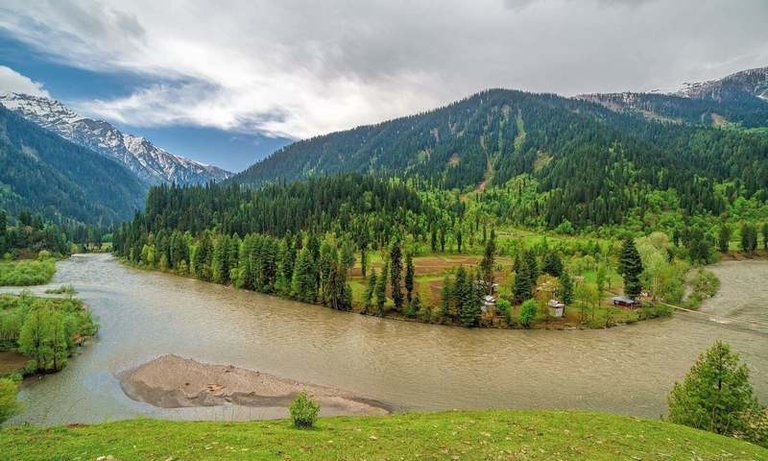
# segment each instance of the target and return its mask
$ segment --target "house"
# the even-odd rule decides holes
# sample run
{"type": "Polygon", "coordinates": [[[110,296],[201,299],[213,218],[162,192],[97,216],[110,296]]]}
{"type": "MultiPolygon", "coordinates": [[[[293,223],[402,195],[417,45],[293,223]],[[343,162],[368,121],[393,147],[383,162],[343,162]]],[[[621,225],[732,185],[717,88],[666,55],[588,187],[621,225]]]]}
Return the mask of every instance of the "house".
{"type": "Polygon", "coordinates": [[[485,295],[482,299],[482,303],[481,310],[482,312],[486,312],[491,309],[495,307],[496,303],[496,299],[494,296],[490,295],[485,295]]]}
{"type": "Polygon", "coordinates": [[[548,303],[548,308],[550,316],[558,318],[563,317],[565,309],[565,304],[555,299],[550,299],[548,303]]]}
{"type": "Polygon", "coordinates": [[[626,296],[617,296],[612,298],[613,305],[616,306],[626,307],[633,308],[637,307],[641,304],[639,302],[633,299],[626,296]]]}

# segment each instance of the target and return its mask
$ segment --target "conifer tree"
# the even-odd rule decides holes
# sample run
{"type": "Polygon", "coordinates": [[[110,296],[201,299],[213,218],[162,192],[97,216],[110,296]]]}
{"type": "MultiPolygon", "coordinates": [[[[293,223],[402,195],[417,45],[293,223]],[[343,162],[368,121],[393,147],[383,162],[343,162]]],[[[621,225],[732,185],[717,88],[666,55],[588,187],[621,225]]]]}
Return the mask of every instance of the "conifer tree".
{"type": "MultiPolygon", "coordinates": [[[[496,248],[495,233],[493,229],[491,231],[490,238],[485,239],[485,246],[483,258],[480,264],[481,277],[487,294],[492,294],[495,281],[494,273],[496,248]]],[[[484,228],[483,227],[485,233],[485,226],[484,228]]]]}
{"type": "Polygon", "coordinates": [[[542,267],[542,271],[546,273],[555,277],[559,277],[563,270],[563,264],[561,259],[559,255],[554,251],[550,251],[545,254],[542,267]]]}
{"type": "Polygon", "coordinates": [[[401,284],[402,270],[403,272],[402,251],[399,239],[396,239],[392,245],[390,251],[390,277],[391,293],[394,303],[394,307],[397,312],[403,312],[403,301],[404,301],[401,284]]]}
{"type": "Polygon", "coordinates": [[[725,435],[747,435],[751,433],[750,417],[760,413],[760,408],[749,380],[749,371],[747,367],[725,342],[717,341],[712,347],[700,355],[687,375],[682,382],[676,382],[668,397],[669,421],[725,435]]]}
{"type": "Polygon", "coordinates": [[[386,294],[388,266],[385,262],[384,268],[383,266],[382,271],[378,277],[376,282],[375,293],[376,301],[377,315],[383,317],[385,313],[385,306],[387,297],[386,294]]]}
{"type": "Polygon", "coordinates": [[[371,268],[368,275],[366,289],[364,295],[363,309],[363,313],[368,313],[372,310],[373,305],[375,290],[377,282],[377,275],[375,269],[371,268]]]}
{"type": "Polygon", "coordinates": [[[561,300],[564,304],[569,305],[573,303],[574,297],[574,291],[573,282],[571,277],[567,271],[563,271],[559,278],[560,286],[560,296],[561,300]]]}
{"type": "Polygon", "coordinates": [[[729,250],[729,245],[732,234],[731,228],[725,222],[719,227],[718,240],[718,247],[720,252],[724,253],[729,250]]]}
{"type": "Polygon", "coordinates": [[[637,297],[642,292],[642,287],[640,277],[644,269],[642,263],[640,255],[632,238],[625,238],[620,254],[619,265],[619,269],[624,281],[624,291],[627,296],[633,299],[637,297]]]}
{"type": "Polygon", "coordinates": [[[404,284],[406,291],[406,303],[410,306],[412,299],[412,295],[414,287],[414,279],[415,271],[412,254],[409,251],[406,255],[406,270],[405,275],[404,284]]]}
{"type": "Polygon", "coordinates": [[[304,302],[313,303],[317,301],[317,279],[314,266],[309,248],[303,248],[298,254],[292,278],[291,291],[293,297],[304,302]]]}

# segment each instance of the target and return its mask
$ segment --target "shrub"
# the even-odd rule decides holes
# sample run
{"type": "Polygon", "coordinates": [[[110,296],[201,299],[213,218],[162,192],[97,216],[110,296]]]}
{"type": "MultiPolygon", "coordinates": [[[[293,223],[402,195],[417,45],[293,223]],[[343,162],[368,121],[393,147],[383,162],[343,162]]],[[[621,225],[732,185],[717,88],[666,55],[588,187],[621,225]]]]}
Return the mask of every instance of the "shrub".
{"type": "Polygon", "coordinates": [[[19,386],[18,381],[7,378],[0,378],[0,425],[11,417],[19,410],[19,404],[16,398],[19,386]]]}
{"type": "Polygon", "coordinates": [[[531,328],[532,323],[536,316],[538,311],[538,307],[536,301],[533,299],[529,299],[523,303],[521,307],[519,319],[519,323],[525,328],[531,328]]]}
{"type": "Polygon", "coordinates": [[[308,396],[307,392],[300,391],[289,407],[289,411],[295,427],[300,428],[309,428],[313,427],[319,412],[319,404],[308,396]]]}

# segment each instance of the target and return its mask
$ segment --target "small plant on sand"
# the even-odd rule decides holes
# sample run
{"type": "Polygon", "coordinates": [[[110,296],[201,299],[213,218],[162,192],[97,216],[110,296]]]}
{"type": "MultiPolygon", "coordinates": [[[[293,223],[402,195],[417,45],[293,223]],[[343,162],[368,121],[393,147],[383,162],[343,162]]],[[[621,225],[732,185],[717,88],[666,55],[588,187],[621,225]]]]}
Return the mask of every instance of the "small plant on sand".
{"type": "Polygon", "coordinates": [[[309,428],[313,427],[318,415],[320,407],[318,403],[310,397],[305,391],[300,391],[289,407],[289,411],[295,427],[300,428],[309,428]]]}

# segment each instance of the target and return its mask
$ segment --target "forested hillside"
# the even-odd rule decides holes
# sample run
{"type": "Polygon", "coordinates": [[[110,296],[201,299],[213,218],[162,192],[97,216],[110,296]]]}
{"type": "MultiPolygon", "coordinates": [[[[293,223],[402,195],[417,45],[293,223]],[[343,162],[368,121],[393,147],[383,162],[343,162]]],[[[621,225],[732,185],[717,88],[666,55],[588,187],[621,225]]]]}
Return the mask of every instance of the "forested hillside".
{"type": "Polygon", "coordinates": [[[17,216],[22,210],[29,210],[42,215],[53,222],[75,222],[107,226],[129,219],[143,205],[146,189],[133,174],[121,165],[92,151],[69,142],[57,135],[37,126],[0,106],[0,209],[6,210],[10,216],[17,216]]]}
{"type": "Polygon", "coordinates": [[[235,182],[258,186],[277,179],[297,179],[352,171],[419,179],[436,187],[468,191],[502,185],[523,175],[531,180],[529,207],[536,222],[553,228],[566,220],[579,227],[621,222],[630,210],[646,207],[651,194],[667,193],[669,205],[682,208],[689,214],[721,214],[728,208],[724,197],[765,200],[768,181],[768,133],[722,130],[657,122],[609,110],[601,105],[575,99],[505,90],[490,90],[434,111],[298,142],[279,151],[234,178],[235,182]]]}

